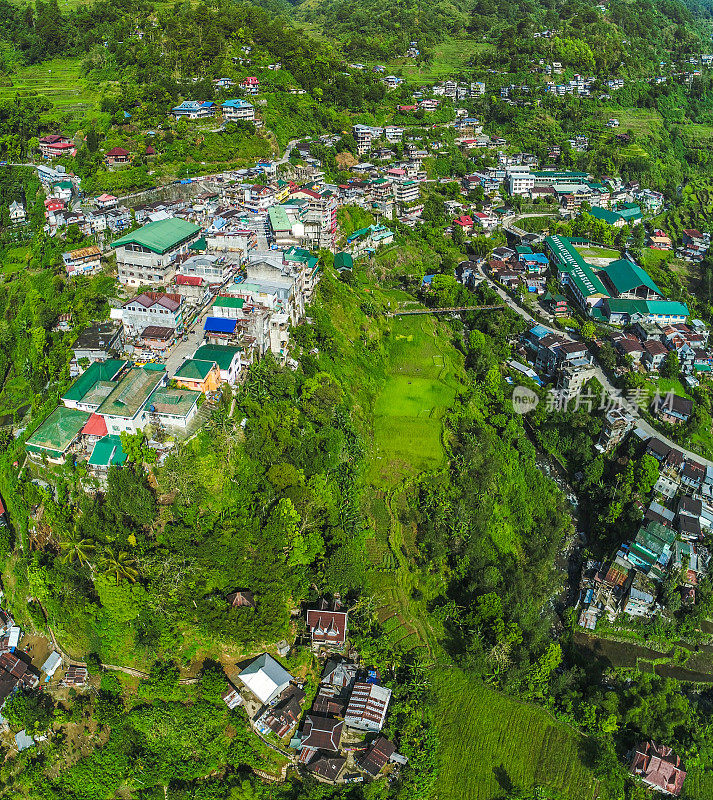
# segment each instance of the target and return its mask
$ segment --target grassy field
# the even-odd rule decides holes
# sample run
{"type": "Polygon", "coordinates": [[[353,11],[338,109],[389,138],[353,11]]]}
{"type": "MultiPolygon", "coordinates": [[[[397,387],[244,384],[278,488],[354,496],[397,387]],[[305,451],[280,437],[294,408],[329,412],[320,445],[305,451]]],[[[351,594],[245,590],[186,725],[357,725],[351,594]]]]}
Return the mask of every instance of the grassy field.
{"type": "Polygon", "coordinates": [[[618,250],[608,248],[590,247],[576,247],[577,250],[585,259],[590,258],[620,259],[620,254],[618,250]]]}
{"type": "Polygon", "coordinates": [[[40,64],[24,67],[4,80],[0,88],[0,100],[13,98],[18,90],[30,90],[46,97],[53,105],[55,112],[66,113],[78,119],[94,118],[100,114],[99,107],[100,93],[98,89],[85,80],[81,73],[81,58],[59,58],[40,64]]]}
{"type": "Polygon", "coordinates": [[[405,477],[439,466],[445,456],[441,441],[442,427],[441,418],[454,399],[459,385],[456,375],[459,368],[459,354],[436,336],[437,321],[428,316],[394,318],[389,359],[389,376],[375,403],[374,416],[374,459],[369,474],[370,481],[378,487],[393,486],[405,477]]]}
{"type": "Polygon", "coordinates": [[[663,120],[661,116],[657,111],[649,109],[639,109],[635,108],[623,109],[610,108],[602,112],[601,122],[606,123],[610,118],[614,118],[618,119],[620,124],[617,132],[625,133],[631,130],[635,135],[642,136],[649,136],[658,133],[661,129],[663,124],[663,120]]]}
{"type": "Polygon", "coordinates": [[[438,728],[442,763],[436,796],[440,800],[495,800],[508,794],[511,788],[529,789],[536,785],[546,786],[562,793],[563,797],[573,800],[591,800],[595,795],[595,779],[582,760],[583,737],[568,727],[551,719],[542,709],[508,698],[470,680],[458,670],[439,671],[436,679],[438,728]]]}
{"type": "Polygon", "coordinates": [[[7,274],[15,273],[25,268],[27,264],[27,260],[30,250],[29,246],[24,245],[7,249],[2,255],[0,259],[0,272],[7,274]]]}
{"type": "Polygon", "coordinates": [[[410,59],[400,59],[385,63],[386,68],[396,68],[400,69],[405,80],[409,82],[434,82],[447,77],[451,77],[465,67],[475,54],[495,49],[493,45],[476,41],[471,38],[449,38],[435,47],[433,53],[433,61],[420,67],[410,59]]]}

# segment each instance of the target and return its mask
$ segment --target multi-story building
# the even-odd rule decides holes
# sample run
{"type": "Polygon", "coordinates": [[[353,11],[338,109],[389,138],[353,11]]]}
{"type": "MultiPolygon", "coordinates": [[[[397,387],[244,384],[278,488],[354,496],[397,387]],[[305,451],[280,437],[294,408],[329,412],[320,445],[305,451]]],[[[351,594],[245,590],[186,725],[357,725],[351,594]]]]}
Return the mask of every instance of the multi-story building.
{"type": "Polygon", "coordinates": [[[394,182],[394,195],[396,202],[404,205],[408,205],[418,201],[420,194],[420,184],[416,181],[409,180],[403,181],[394,182]]]}
{"type": "Polygon", "coordinates": [[[221,107],[224,120],[228,122],[243,120],[244,121],[254,121],[255,117],[254,108],[250,103],[242,99],[230,99],[222,104],[221,107]]]}
{"type": "Polygon", "coordinates": [[[183,297],[178,294],[168,294],[157,292],[145,292],[126,302],[119,311],[126,335],[130,337],[140,336],[145,329],[150,326],[173,328],[180,334],[183,330],[183,297]]]}
{"type": "Polygon", "coordinates": [[[187,100],[173,108],[171,112],[177,120],[182,119],[194,120],[208,118],[214,116],[216,112],[216,107],[215,103],[208,101],[201,101],[187,100]]]}
{"type": "Polygon", "coordinates": [[[535,177],[530,171],[530,167],[523,165],[509,167],[507,171],[507,176],[509,183],[509,191],[511,195],[519,195],[526,194],[534,188],[535,184],[535,177]]]}
{"type": "Polygon", "coordinates": [[[189,247],[197,238],[201,230],[200,226],[178,218],[171,218],[150,223],[116,240],[112,245],[116,252],[119,282],[125,285],[165,285],[175,276],[175,267],[178,257],[189,252],[189,247]]]}

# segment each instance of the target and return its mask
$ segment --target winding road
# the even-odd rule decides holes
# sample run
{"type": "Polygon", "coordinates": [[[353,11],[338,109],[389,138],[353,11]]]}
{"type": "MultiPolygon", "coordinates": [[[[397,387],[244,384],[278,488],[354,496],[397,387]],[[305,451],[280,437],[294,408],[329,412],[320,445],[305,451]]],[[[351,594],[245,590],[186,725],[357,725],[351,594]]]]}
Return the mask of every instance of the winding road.
{"type": "MultiPolygon", "coordinates": [[[[593,361],[595,368],[595,377],[612,400],[616,400],[624,409],[634,417],[637,426],[651,437],[655,437],[672,448],[682,453],[687,460],[693,460],[704,465],[713,467],[713,462],[694,452],[684,448],[655,429],[647,420],[642,417],[639,407],[627,400],[611,382],[599,364],[593,361]]],[[[501,298],[510,309],[529,322],[540,325],[548,330],[573,342],[580,341],[563,331],[549,327],[533,317],[530,313],[523,308],[497,284],[486,275],[484,269],[484,260],[475,264],[478,273],[481,277],[501,298]]]]}

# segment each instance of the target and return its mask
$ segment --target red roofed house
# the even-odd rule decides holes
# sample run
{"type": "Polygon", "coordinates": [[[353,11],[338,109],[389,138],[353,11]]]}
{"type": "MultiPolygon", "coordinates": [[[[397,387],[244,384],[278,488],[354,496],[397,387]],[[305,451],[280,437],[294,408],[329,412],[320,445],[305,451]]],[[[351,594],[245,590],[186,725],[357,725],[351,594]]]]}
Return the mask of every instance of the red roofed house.
{"type": "Polygon", "coordinates": [[[102,194],[96,198],[95,203],[98,209],[107,209],[115,207],[117,204],[117,197],[107,193],[102,194]]]}
{"type": "Polygon", "coordinates": [[[397,105],[397,110],[401,112],[412,112],[416,111],[418,107],[415,105],[399,105],[398,107],[397,105]]]}
{"type": "Polygon", "coordinates": [[[340,720],[333,719],[310,714],[306,717],[301,736],[299,762],[303,764],[309,763],[320,749],[332,752],[339,752],[339,749],[344,722],[340,720]]]}
{"type": "Polygon", "coordinates": [[[203,278],[200,276],[180,275],[176,275],[175,283],[179,286],[201,286],[203,282],[203,278]]]}
{"type": "Polygon", "coordinates": [[[307,627],[310,632],[313,649],[319,649],[323,647],[337,649],[343,647],[346,643],[348,619],[348,612],[342,608],[339,596],[335,596],[334,602],[331,604],[322,599],[317,609],[311,609],[307,611],[307,627]]]}
{"type": "Polygon", "coordinates": [[[145,149],[144,154],[146,157],[151,157],[156,155],[156,151],[154,147],[150,145],[147,145],[145,149]]]}
{"type": "Polygon", "coordinates": [[[44,136],[39,138],[39,148],[43,157],[49,159],[64,155],[68,155],[72,156],[76,155],[76,149],[71,139],[65,135],[59,134],[44,136]]]}
{"type": "Polygon", "coordinates": [[[108,430],[104,418],[93,412],[89,419],[84,426],[81,431],[87,451],[90,453],[97,441],[108,434],[108,430]]]}
{"type": "Polygon", "coordinates": [[[259,90],[259,82],[257,78],[253,76],[245,78],[240,84],[241,88],[248,94],[257,94],[259,90]]]}
{"type": "Polygon", "coordinates": [[[105,155],[106,162],[110,165],[128,163],[130,160],[130,155],[128,151],[120,147],[115,147],[107,152],[105,155]]]}
{"type": "Polygon", "coordinates": [[[453,220],[453,225],[460,227],[465,234],[470,234],[473,230],[474,222],[471,216],[463,215],[458,217],[453,220]]]}
{"type": "Polygon", "coordinates": [[[629,770],[633,775],[640,777],[644,783],[665,794],[679,797],[687,773],[683,770],[681,759],[675,755],[670,747],[664,745],[658,746],[652,742],[645,742],[636,746],[632,752],[629,770]]]}

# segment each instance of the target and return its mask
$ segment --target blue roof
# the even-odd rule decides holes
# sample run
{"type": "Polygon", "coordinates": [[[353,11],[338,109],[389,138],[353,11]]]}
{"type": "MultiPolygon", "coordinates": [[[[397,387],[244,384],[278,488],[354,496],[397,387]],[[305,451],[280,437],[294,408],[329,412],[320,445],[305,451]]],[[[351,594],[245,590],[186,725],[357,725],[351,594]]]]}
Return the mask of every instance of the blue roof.
{"type": "Polygon", "coordinates": [[[222,103],[221,108],[253,108],[252,104],[242,99],[234,98],[222,103]]]}
{"type": "Polygon", "coordinates": [[[186,100],[179,105],[173,108],[172,111],[181,110],[197,110],[203,108],[209,108],[215,105],[212,101],[204,101],[186,100]]]}
{"type": "Polygon", "coordinates": [[[538,338],[541,338],[551,333],[548,329],[541,325],[536,325],[531,328],[529,332],[538,338]]]}
{"type": "Polygon", "coordinates": [[[205,319],[204,330],[208,332],[225,333],[233,333],[237,324],[237,320],[233,319],[214,317],[209,317],[205,319]]]}
{"type": "Polygon", "coordinates": [[[426,275],[422,280],[422,285],[430,285],[434,276],[432,275],[426,275]]]}
{"type": "Polygon", "coordinates": [[[534,262],[544,264],[549,264],[549,260],[544,253],[531,253],[529,254],[522,254],[521,259],[524,261],[534,262]]]}

